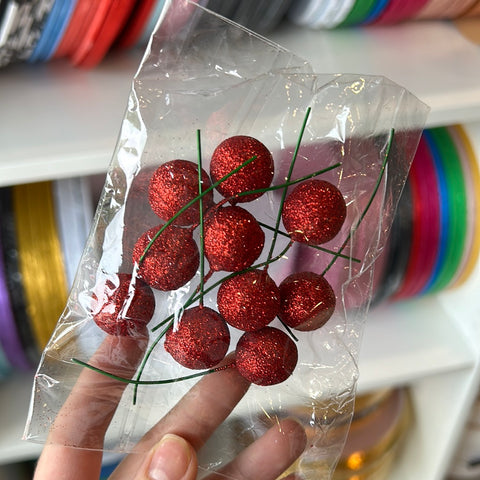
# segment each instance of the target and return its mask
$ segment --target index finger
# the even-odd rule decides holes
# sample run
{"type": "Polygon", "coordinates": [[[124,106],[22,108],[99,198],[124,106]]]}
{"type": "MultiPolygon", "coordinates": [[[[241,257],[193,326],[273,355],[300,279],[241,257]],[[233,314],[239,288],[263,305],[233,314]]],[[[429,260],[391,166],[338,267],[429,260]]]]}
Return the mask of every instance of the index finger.
{"type": "MultiPolygon", "coordinates": [[[[225,364],[232,364],[232,366],[207,375],[200,380],[179,402],[176,406],[147,433],[136,446],[135,451],[139,453],[145,453],[152,447],[167,433],[173,433],[185,439],[198,451],[220,424],[224,421],[248,390],[250,383],[243,377],[239,373],[233,365],[233,356],[229,355],[225,360],[225,364]]],[[[144,455],[131,454],[125,458],[110,478],[111,480],[128,478],[132,478],[140,467],[144,459],[144,455]]]]}
{"type": "MultiPolygon", "coordinates": [[[[48,480],[52,478],[68,478],[69,480],[89,478],[98,478],[100,472],[104,437],[119,402],[127,384],[92,370],[84,368],[70,394],[56,417],[37,465],[34,480],[48,480]]],[[[90,364],[100,369],[109,371],[121,377],[131,378],[134,374],[147,346],[148,337],[135,337],[107,336],[90,360],[90,364]]]]}

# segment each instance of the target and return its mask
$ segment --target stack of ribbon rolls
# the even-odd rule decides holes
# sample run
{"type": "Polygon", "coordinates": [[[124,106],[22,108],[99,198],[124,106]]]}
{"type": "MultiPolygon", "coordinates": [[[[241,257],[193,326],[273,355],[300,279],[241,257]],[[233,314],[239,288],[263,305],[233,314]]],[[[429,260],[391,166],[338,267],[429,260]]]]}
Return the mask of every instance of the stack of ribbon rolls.
{"type": "Polygon", "coordinates": [[[395,301],[438,292],[442,290],[460,286],[469,278],[478,262],[480,247],[480,176],[479,167],[480,137],[480,123],[427,129],[423,132],[393,223],[388,248],[381,263],[381,278],[377,280],[376,303],[386,300],[395,301]]]}
{"type": "Polygon", "coordinates": [[[480,15],[480,1],[476,0],[455,1],[437,0],[300,0],[291,5],[288,15],[289,19],[295,24],[316,29],[327,29],[358,26],[394,24],[405,21],[439,19],[455,19],[480,15]]]}
{"type": "Polygon", "coordinates": [[[50,182],[35,183],[2,188],[0,193],[0,375],[5,378],[12,370],[28,371],[37,366],[40,353],[47,343],[66,302],[68,291],[72,284],[92,220],[92,204],[89,186],[86,179],[69,179],[50,182]]]}
{"type": "MultiPolygon", "coordinates": [[[[0,66],[21,61],[32,63],[44,62],[60,58],[67,58],[76,66],[87,68],[96,67],[109,51],[146,45],[159,20],[174,31],[179,29],[188,19],[194,8],[183,8],[182,2],[167,0],[99,0],[95,2],[88,0],[42,0],[35,2],[20,2],[16,0],[8,0],[0,3],[0,66]]],[[[223,0],[197,1],[191,3],[199,3],[227,17],[256,31],[264,33],[273,29],[284,17],[293,0],[261,0],[256,2],[223,0]]]]}
{"type": "MultiPolygon", "coordinates": [[[[184,8],[183,2],[176,0],[100,0],[94,2],[87,0],[40,0],[33,2],[14,0],[0,1],[0,67],[17,62],[39,63],[62,58],[67,59],[75,66],[89,68],[97,66],[109,51],[135,48],[144,48],[158,23],[170,32],[176,32],[188,21],[195,8],[184,8]]],[[[191,0],[191,4],[197,3],[258,33],[267,34],[272,31],[286,18],[298,25],[316,29],[327,29],[366,25],[393,24],[408,20],[437,19],[455,19],[480,16],[480,0],[449,1],[443,0],[259,0],[191,0]]]]}

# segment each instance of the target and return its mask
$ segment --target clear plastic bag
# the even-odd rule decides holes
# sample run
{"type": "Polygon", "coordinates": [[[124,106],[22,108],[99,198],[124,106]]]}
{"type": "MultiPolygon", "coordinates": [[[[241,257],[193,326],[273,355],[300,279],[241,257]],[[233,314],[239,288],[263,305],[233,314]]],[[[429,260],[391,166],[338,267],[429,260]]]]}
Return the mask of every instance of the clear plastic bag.
{"type": "MultiPolygon", "coordinates": [[[[309,444],[291,470],[310,478],[328,478],[341,452],[352,414],[358,375],[358,351],[375,281],[375,263],[385,245],[397,203],[429,109],[405,89],[382,77],[313,73],[307,63],[274,44],[190,2],[174,2],[175,8],[160,20],[133,82],[128,105],[94,222],[67,305],[44,352],[35,377],[31,407],[25,433],[28,440],[120,452],[142,451],[149,444],[137,442],[198,382],[210,382],[212,393],[211,409],[221,410],[221,389],[245,388],[216,381],[237,368],[231,354],[215,374],[216,365],[196,370],[180,365],[164,347],[166,327],[178,331],[185,310],[196,308],[217,310],[219,284],[254,270],[267,272],[278,288],[290,275],[311,272],[315,279],[324,275],[336,297],[333,313],[324,325],[290,327],[276,315],[267,328],[280,331],[287,358],[273,360],[282,372],[278,375],[255,371],[255,382],[273,385],[253,384],[200,452],[200,470],[208,472],[222,467],[270,426],[292,417],[309,430],[309,444]],[[202,207],[193,226],[175,226],[189,237],[181,241],[174,234],[167,257],[173,259],[164,278],[178,280],[163,290],[147,287],[137,317],[152,309],[150,290],[155,300],[153,317],[148,324],[148,333],[133,320],[117,335],[107,334],[94,320],[102,294],[112,300],[120,290],[120,278],[127,278],[128,294],[116,298],[125,311],[139,288],[138,278],[148,277],[142,267],[162,233],[138,257],[138,237],[151,229],[169,222],[156,216],[149,202],[149,186],[155,170],[173,160],[185,160],[211,174],[210,158],[221,142],[239,135],[257,138],[273,156],[274,174],[269,187],[261,187],[260,197],[244,203],[241,195],[219,193],[233,173],[218,177],[212,200],[200,203],[198,195],[192,204],[202,207]],[[334,202],[328,217],[336,224],[330,237],[314,240],[306,234],[291,242],[281,212],[294,188],[311,180],[329,182],[343,197],[345,212],[334,202]],[[206,223],[220,210],[242,208],[256,229],[248,230],[241,248],[228,243],[242,224],[221,234],[206,223]],[[234,265],[225,270],[215,255],[229,251],[234,265]],[[104,443],[97,433],[104,428],[106,410],[109,424],[104,443]],[[213,231],[215,245],[207,245],[207,227],[213,231]],[[257,258],[243,262],[245,249],[257,258]],[[86,419],[81,430],[76,423],[80,414],[86,419]],[[198,255],[193,275],[187,271],[198,255]]],[[[228,352],[234,352],[244,331],[228,325],[228,352]]],[[[290,207],[291,235],[298,218],[308,218],[310,207],[290,207]]],[[[269,175],[256,166],[249,177],[262,180],[269,175]]],[[[244,283],[239,285],[240,304],[248,301],[244,283]]],[[[249,154],[236,174],[259,158],[249,154]]],[[[294,291],[285,284],[280,303],[294,291]]],[[[246,369],[255,367],[246,349],[246,369]]],[[[200,183],[205,199],[209,178],[200,183]]],[[[225,297],[224,310],[230,310],[232,297],[225,297]]],[[[256,316],[271,310],[265,305],[256,310],[256,316]]]]}

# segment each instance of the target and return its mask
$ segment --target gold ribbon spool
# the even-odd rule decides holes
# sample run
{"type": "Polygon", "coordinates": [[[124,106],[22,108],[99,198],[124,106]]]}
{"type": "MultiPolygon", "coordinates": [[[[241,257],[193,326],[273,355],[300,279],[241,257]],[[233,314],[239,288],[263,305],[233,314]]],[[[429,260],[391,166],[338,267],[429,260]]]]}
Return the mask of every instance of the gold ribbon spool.
{"type": "Polygon", "coordinates": [[[474,231],[473,235],[472,244],[470,248],[469,257],[453,286],[457,287],[465,283],[467,279],[469,279],[477,264],[480,254],[480,171],[476,154],[473,146],[468,135],[463,126],[458,125],[454,128],[461,140],[465,149],[470,166],[470,177],[473,184],[473,192],[475,199],[475,203],[474,207],[475,211],[475,220],[473,224],[474,231]]]}
{"type": "Polygon", "coordinates": [[[366,414],[353,419],[345,447],[333,476],[333,480],[387,480],[400,447],[401,442],[411,423],[412,413],[408,392],[404,389],[393,389],[389,395],[379,402],[376,408],[366,414]]]}
{"type": "MultiPolygon", "coordinates": [[[[349,417],[333,422],[335,426],[329,436],[343,438],[349,429],[344,449],[334,472],[330,472],[330,466],[326,460],[311,458],[305,458],[300,460],[303,478],[307,480],[321,480],[325,479],[342,480],[386,480],[388,476],[404,435],[410,425],[412,413],[407,391],[403,389],[384,389],[374,393],[361,396],[357,396],[354,415],[351,423],[345,422],[349,417]],[[373,437],[363,440],[363,436],[373,432],[373,437]]],[[[284,479],[298,468],[298,460],[276,480],[284,479]]],[[[307,438],[313,441],[315,433],[314,428],[306,428],[307,438]]],[[[296,417],[302,409],[289,409],[288,413],[294,412],[296,417]]],[[[303,407],[304,414],[308,416],[308,408],[303,407]]]]}
{"type": "Polygon", "coordinates": [[[64,308],[67,297],[67,284],[61,248],[55,219],[51,181],[15,186],[12,192],[16,226],[19,257],[19,266],[27,302],[27,310],[39,348],[44,349],[55,327],[58,318],[64,308]]]}

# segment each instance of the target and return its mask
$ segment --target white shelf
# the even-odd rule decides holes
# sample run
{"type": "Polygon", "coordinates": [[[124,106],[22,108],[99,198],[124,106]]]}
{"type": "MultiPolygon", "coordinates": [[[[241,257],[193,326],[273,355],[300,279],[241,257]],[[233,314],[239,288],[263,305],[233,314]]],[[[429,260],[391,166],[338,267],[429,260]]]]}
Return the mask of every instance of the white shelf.
{"type": "Polygon", "coordinates": [[[472,402],[472,393],[471,384],[477,383],[478,369],[473,369],[447,373],[425,377],[422,381],[411,384],[411,393],[414,412],[414,427],[408,434],[408,438],[389,480],[444,480],[455,452],[455,447],[461,437],[464,425],[469,413],[472,402]]]}
{"type": "Polygon", "coordinates": [[[432,296],[377,308],[371,311],[365,327],[359,363],[360,374],[359,383],[359,391],[370,391],[387,386],[393,386],[416,382],[428,376],[470,369],[475,365],[475,354],[455,320],[449,316],[437,298],[432,296]]]}
{"type": "Polygon", "coordinates": [[[0,165],[0,185],[15,184],[93,174],[105,172],[114,150],[127,102],[133,76],[140,62],[139,52],[133,55],[111,56],[99,67],[89,71],[77,69],[62,61],[41,65],[17,65],[0,72],[0,89],[2,101],[0,112],[0,142],[1,146],[0,165]]]}
{"type": "Polygon", "coordinates": [[[271,38],[296,54],[308,60],[317,73],[359,73],[385,76],[408,89],[432,109],[426,126],[438,126],[480,120],[480,48],[466,39],[451,22],[431,22],[412,22],[394,26],[342,29],[330,31],[315,31],[296,27],[290,24],[285,24],[273,34],[271,38]]]}

